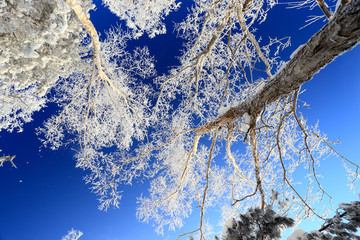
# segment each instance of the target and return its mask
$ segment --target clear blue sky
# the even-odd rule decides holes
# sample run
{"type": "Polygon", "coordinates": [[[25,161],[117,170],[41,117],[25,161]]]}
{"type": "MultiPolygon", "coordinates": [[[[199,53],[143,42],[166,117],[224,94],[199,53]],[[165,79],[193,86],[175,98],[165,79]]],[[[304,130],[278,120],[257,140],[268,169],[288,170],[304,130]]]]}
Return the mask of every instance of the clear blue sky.
{"type": "MultiPolygon", "coordinates": [[[[52,151],[41,147],[34,130],[49,116],[54,109],[48,108],[34,115],[34,121],[26,125],[23,133],[13,133],[1,132],[0,147],[6,155],[17,155],[15,162],[18,168],[12,168],[8,162],[0,170],[0,240],[46,240],[59,239],[72,228],[78,229],[85,233],[81,239],[95,240],[167,239],[155,234],[151,225],[138,223],[135,216],[136,199],[142,192],[146,193],[147,184],[139,183],[131,187],[124,187],[124,196],[119,209],[111,209],[106,212],[102,212],[97,209],[98,202],[82,179],[85,174],[82,170],[75,168],[74,153],[71,149],[62,149],[58,151],[52,151]]],[[[355,162],[360,163],[359,142],[360,130],[360,45],[351,51],[339,57],[302,87],[308,90],[299,97],[311,105],[311,109],[303,111],[311,123],[319,122],[320,128],[332,139],[336,140],[340,137],[342,143],[335,147],[342,154],[355,162]]],[[[298,45],[305,43],[310,36],[319,29],[319,24],[314,24],[302,30],[297,30],[303,25],[306,19],[305,10],[287,10],[284,14],[282,5],[268,15],[271,20],[258,28],[265,34],[276,31],[278,37],[292,35],[292,46],[283,53],[285,60],[298,45]]],[[[324,176],[321,180],[325,188],[333,197],[334,210],[339,202],[345,202],[358,199],[357,195],[350,192],[347,186],[346,178],[339,158],[330,158],[322,162],[319,170],[324,176]]],[[[175,40],[174,35],[165,35],[149,41],[145,37],[133,44],[143,45],[148,43],[151,53],[156,56],[159,73],[168,70],[168,66],[176,62],[173,57],[178,54],[180,40],[175,40]]],[[[100,30],[114,24],[115,18],[110,16],[99,7],[99,11],[92,16],[96,26],[100,30]],[[103,19],[100,23],[99,16],[103,19]]],[[[301,226],[304,230],[312,230],[318,228],[314,223],[309,222],[301,226]]],[[[175,21],[184,10],[169,17],[168,23],[175,21]]],[[[196,220],[187,220],[194,224],[189,229],[195,229],[198,223],[196,220]]],[[[169,239],[175,239],[181,231],[175,234],[170,233],[169,239]]],[[[360,193],[359,186],[355,192],[360,193]]]]}

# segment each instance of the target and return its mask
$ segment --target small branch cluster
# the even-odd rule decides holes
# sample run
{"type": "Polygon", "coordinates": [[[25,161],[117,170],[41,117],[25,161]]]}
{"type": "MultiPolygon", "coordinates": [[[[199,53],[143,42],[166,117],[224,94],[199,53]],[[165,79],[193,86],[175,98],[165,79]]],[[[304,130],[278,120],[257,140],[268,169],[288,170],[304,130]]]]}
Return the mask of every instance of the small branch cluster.
{"type": "Polygon", "coordinates": [[[13,159],[17,156],[13,155],[8,155],[10,156],[4,156],[0,157],[0,167],[2,167],[4,163],[4,162],[9,161],[12,165],[13,167],[17,168],[13,161],[13,159]]]}
{"type": "Polygon", "coordinates": [[[77,240],[84,234],[81,231],[77,230],[71,229],[71,231],[69,231],[67,235],[62,237],[62,240],[77,240]]]}

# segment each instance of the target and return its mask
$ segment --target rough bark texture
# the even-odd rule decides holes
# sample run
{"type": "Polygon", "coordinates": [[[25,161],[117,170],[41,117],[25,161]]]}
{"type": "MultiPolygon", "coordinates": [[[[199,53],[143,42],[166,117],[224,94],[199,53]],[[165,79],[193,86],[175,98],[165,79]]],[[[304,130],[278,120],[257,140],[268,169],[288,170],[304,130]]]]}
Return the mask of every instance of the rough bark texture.
{"type": "Polygon", "coordinates": [[[331,62],[338,56],[356,46],[360,40],[360,0],[354,0],[350,1],[342,0],[342,2],[331,20],[321,29],[305,44],[298,51],[282,70],[281,70],[256,94],[250,99],[227,111],[226,113],[212,121],[196,129],[197,133],[203,134],[221,126],[230,123],[243,116],[246,112],[251,116],[255,116],[260,113],[263,108],[268,104],[297,89],[304,83],[310,80],[318,72],[324,67],[331,62]]]}

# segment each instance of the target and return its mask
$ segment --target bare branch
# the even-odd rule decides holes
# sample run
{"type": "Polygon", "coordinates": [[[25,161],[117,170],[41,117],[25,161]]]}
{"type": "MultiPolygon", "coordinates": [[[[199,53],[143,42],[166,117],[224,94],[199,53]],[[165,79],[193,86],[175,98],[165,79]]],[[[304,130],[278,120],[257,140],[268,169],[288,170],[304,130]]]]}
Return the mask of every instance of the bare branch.
{"type": "Polygon", "coordinates": [[[200,221],[200,225],[199,227],[201,235],[200,240],[204,238],[205,239],[202,228],[203,226],[204,211],[205,207],[205,202],[209,185],[209,177],[210,167],[212,159],[212,156],[213,152],[217,137],[217,133],[215,133],[210,149],[209,158],[208,157],[206,176],[206,184],[204,189],[202,201],[201,208],[200,221]]]}
{"type": "Polygon", "coordinates": [[[264,190],[263,190],[261,177],[260,170],[260,160],[258,154],[257,145],[256,126],[256,120],[257,116],[251,116],[250,131],[250,143],[252,147],[252,155],[254,163],[255,174],[257,186],[256,189],[258,189],[260,194],[261,200],[261,209],[264,210],[266,202],[265,201],[265,197],[264,190]]]}
{"type": "Polygon", "coordinates": [[[327,8],[326,3],[325,4],[324,0],[316,0],[317,3],[325,15],[328,19],[329,20],[331,19],[332,15],[327,8]]]}

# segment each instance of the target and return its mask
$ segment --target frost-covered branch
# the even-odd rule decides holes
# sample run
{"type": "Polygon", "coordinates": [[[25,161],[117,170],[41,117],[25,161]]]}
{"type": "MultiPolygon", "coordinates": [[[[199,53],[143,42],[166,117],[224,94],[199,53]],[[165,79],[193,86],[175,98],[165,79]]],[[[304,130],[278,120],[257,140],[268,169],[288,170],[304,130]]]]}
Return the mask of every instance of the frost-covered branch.
{"type": "Polygon", "coordinates": [[[0,157],[0,166],[3,166],[4,162],[9,161],[12,165],[13,167],[17,168],[13,161],[13,159],[17,156],[13,155],[8,155],[10,156],[4,156],[0,157]]]}
{"type": "Polygon", "coordinates": [[[176,0],[165,0],[153,1],[147,0],[143,1],[123,0],[103,0],[103,2],[110,10],[112,12],[120,18],[126,21],[127,25],[132,31],[135,38],[142,36],[144,32],[148,34],[150,38],[154,38],[157,35],[166,33],[166,27],[163,19],[173,11],[175,11],[181,6],[181,2],[176,3],[176,0]]]}
{"type": "Polygon", "coordinates": [[[314,230],[308,233],[300,229],[295,230],[292,235],[287,238],[289,240],[303,240],[342,239],[350,240],[355,239],[360,239],[358,232],[360,228],[360,223],[359,219],[360,213],[360,201],[353,201],[349,203],[340,203],[338,208],[334,217],[325,219],[325,222],[319,230],[314,230]]]}
{"type": "Polygon", "coordinates": [[[257,116],[253,116],[251,120],[250,129],[249,128],[250,134],[250,142],[252,149],[252,157],[254,162],[254,166],[256,181],[256,188],[259,192],[261,197],[261,209],[264,209],[266,204],[264,191],[262,185],[263,184],[261,179],[260,170],[260,161],[257,148],[257,143],[256,128],[255,130],[256,124],[256,120],[257,116]]]}
{"type": "Polygon", "coordinates": [[[80,231],[78,230],[70,229],[72,230],[68,232],[68,234],[62,237],[62,240],[77,240],[84,234],[80,231]]]}
{"type": "MultiPolygon", "coordinates": [[[[354,47],[360,41],[360,30],[358,25],[360,5],[360,0],[355,0],[348,4],[342,5],[330,21],[292,56],[292,59],[268,80],[257,83],[254,88],[242,88],[241,102],[223,109],[211,120],[212,103],[219,101],[215,92],[220,89],[215,72],[215,67],[211,61],[211,51],[221,51],[221,37],[217,40],[215,48],[207,53],[208,60],[204,60],[202,65],[203,75],[198,76],[204,90],[201,93],[209,97],[205,101],[199,97],[195,100],[189,94],[189,105],[179,105],[179,111],[172,112],[175,117],[172,121],[175,126],[179,126],[179,131],[185,131],[191,129],[192,134],[180,137],[170,145],[164,147],[163,152],[155,155],[160,159],[164,159],[164,171],[159,178],[153,181],[149,198],[141,197],[141,205],[138,210],[140,219],[147,220],[151,218],[157,221],[160,226],[171,225],[179,221],[191,211],[190,205],[180,206],[179,204],[204,197],[204,193],[194,190],[208,185],[205,180],[206,166],[203,162],[210,153],[209,148],[203,147],[205,152],[197,151],[198,159],[183,158],[181,151],[174,148],[181,146],[192,149],[194,136],[211,136],[219,127],[224,132],[219,135],[226,136],[233,128],[246,139],[248,131],[257,141],[259,160],[254,162],[254,154],[247,152],[237,157],[232,157],[232,153],[228,154],[232,170],[229,193],[226,188],[220,188],[217,184],[218,179],[228,180],[219,168],[213,167],[214,172],[210,182],[215,186],[208,201],[215,205],[217,194],[228,194],[235,203],[240,203],[246,200],[260,199],[265,207],[270,189],[279,187],[284,189],[284,197],[288,194],[298,199],[298,216],[307,217],[310,213],[322,217],[311,208],[311,201],[321,198],[321,193],[326,193],[317,179],[317,175],[314,168],[316,160],[313,154],[317,154],[317,158],[325,157],[332,152],[326,145],[318,144],[324,141],[324,137],[319,138],[314,134],[308,135],[309,131],[317,132],[316,126],[311,130],[306,129],[302,119],[294,115],[296,100],[287,101],[287,96],[291,96],[304,83],[340,54],[354,47]],[[316,193],[307,192],[304,197],[297,191],[291,176],[295,169],[300,163],[304,163],[308,168],[316,182],[320,192],[316,193]],[[245,121],[245,114],[256,120],[256,127],[251,128],[243,126],[251,123],[245,121]],[[153,208],[152,202],[157,199],[167,200],[153,208]],[[190,120],[193,116],[198,116],[200,124],[194,127],[195,123],[190,120]],[[234,166],[234,162],[240,169],[246,169],[244,177],[234,166]],[[235,190],[239,189],[243,196],[239,197],[235,190]],[[172,183],[166,186],[160,181],[167,181],[172,183]],[[247,184],[249,179],[258,184],[247,184]],[[174,216],[170,221],[163,216],[174,216]],[[197,109],[209,109],[211,110],[198,112],[197,109]],[[282,183],[277,182],[279,176],[282,176],[282,183]],[[177,182],[173,179],[181,179],[181,186],[177,182]],[[171,163],[177,161],[178,168],[171,163]],[[186,169],[186,175],[179,169],[186,169]],[[247,89],[252,93],[245,95],[247,89]],[[296,128],[305,129],[299,132],[296,128]],[[193,166],[202,167],[196,170],[193,166]],[[170,194],[173,198],[164,197],[170,194]],[[206,91],[213,94],[206,95],[206,91]]],[[[172,88],[186,89],[187,82],[182,80],[187,76],[194,77],[197,73],[196,66],[191,74],[191,67],[175,71],[171,78],[166,80],[161,92],[171,92],[172,88]]],[[[158,101],[159,110],[166,112],[165,99],[172,99],[164,94],[158,101]]],[[[294,209],[297,201],[293,200],[291,204],[294,209]]],[[[203,53],[204,49],[198,49],[198,54],[203,53]]],[[[175,94],[179,94],[180,90],[176,90],[175,94]]],[[[229,152],[229,142],[226,147],[229,152]]],[[[241,41],[243,35],[237,39],[241,41]]],[[[195,93],[197,87],[193,85],[195,93]]],[[[229,71],[227,66],[224,71],[229,71]]]]}
{"type": "MultiPolygon", "coordinates": [[[[176,26],[177,34],[184,39],[184,50],[179,59],[181,65],[171,70],[168,75],[156,77],[150,85],[142,79],[154,76],[154,62],[147,48],[136,48],[130,53],[126,42],[146,32],[152,37],[165,31],[161,19],[180,5],[171,0],[152,1],[104,0],[110,10],[126,21],[132,32],[123,31],[120,26],[106,31],[102,41],[88,15],[92,5],[88,0],[65,0],[47,5],[43,0],[36,10],[27,11],[22,5],[6,5],[7,11],[14,15],[14,8],[18,10],[22,20],[30,20],[35,33],[43,33],[34,26],[41,19],[30,14],[42,10],[51,18],[58,17],[57,11],[63,11],[66,17],[59,18],[60,26],[71,24],[64,30],[65,38],[56,38],[54,45],[66,41],[66,49],[71,50],[75,42],[81,51],[71,53],[76,61],[68,65],[66,60],[45,85],[49,87],[56,85],[50,100],[58,104],[61,113],[52,117],[38,130],[44,143],[54,149],[78,140],[77,166],[90,171],[85,180],[99,197],[101,210],[118,205],[121,198],[120,184],[131,184],[138,177],[151,179],[149,194],[139,197],[138,219],[145,221],[154,220],[160,233],[166,225],[171,229],[181,227],[184,219],[192,213],[195,205],[199,208],[199,228],[191,233],[198,232],[200,239],[205,239],[210,231],[206,222],[206,211],[208,207],[231,202],[223,211],[223,218],[228,218],[241,208],[245,209],[256,202],[263,211],[273,201],[271,195],[275,188],[281,192],[277,206],[281,213],[296,212],[299,218],[306,217],[311,213],[321,216],[311,208],[311,202],[320,199],[325,191],[321,186],[315,167],[319,159],[336,152],[324,135],[320,133],[316,125],[312,127],[307,126],[305,119],[297,110],[298,89],[337,56],[354,47],[360,40],[360,0],[354,0],[341,4],[328,23],[292,55],[290,61],[284,65],[279,59],[278,52],[290,44],[287,38],[263,40],[253,27],[257,24],[265,21],[267,13],[277,2],[272,0],[218,1],[195,1],[186,18],[176,26]],[[299,194],[292,174],[300,164],[309,170],[309,182],[315,179],[316,191],[299,194]],[[76,33],[81,35],[75,41],[69,42],[76,33]],[[48,12],[44,6],[52,6],[53,11],[48,12]],[[59,69],[67,69],[64,75],[59,69]],[[221,153],[224,147],[227,154],[221,153]]],[[[15,89],[19,82],[10,83],[17,73],[2,81],[4,97],[0,99],[1,106],[6,106],[4,115],[28,120],[14,112],[38,100],[39,108],[46,103],[41,94],[35,99],[29,97],[45,80],[37,78],[33,86],[26,83],[21,89],[15,89]]],[[[30,44],[25,59],[47,59],[38,47],[30,44]]],[[[0,128],[12,129],[22,124],[5,119],[0,128]]],[[[8,30],[5,36],[13,42],[18,36],[18,32],[8,30]]],[[[6,66],[7,75],[12,71],[9,64],[16,55],[12,52],[10,58],[1,67],[6,66]]],[[[359,166],[347,160],[351,167],[357,180],[359,166]]],[[[43,40],[44,49],[53,51],[48,40],[43,40]]],[[[49,65],[39,72],[46,73],[52,69],[49,65]]],[[[69,52],[53,54],[61,57],[69,52]]],[[[29,112],[36,108],[29,105],[29,112]]]]}
{"type": "Polygon", "coordinates": [[[22,131],[23,124],[32,120],[32,114],[44,107],[47,100],[45,96],[61,77],[67,78],[74,70],[81,61],[82,54],[87,52],[88,48],[84,41],[85,33],[82,28],[80,23],[75,17],[69,6],[63,2],[55,0],[23,1],[13,1],[7,0],[0,3],[0,101],[0,130],[4,129],[11,132],[12,130],[22,131]]]}
{"type": "Polygon", "coordinates": [[[356,46],[360,40],[360,29],[357,23],[360,21],[360,0],[355,0],[341,6],[334,16],[334,18],[315,34],[314,34],[308,42],[302,46],[289,62],[267,83],[250,99],[230,109],[225,113],[214,120],[198,128],[196,132],[203,133],[209,132],[218,127],[229,123],[239,118],[245,113],[254,114],[260,113],[265,106],[285,95],[290,93],[301,86],[305,82],[310,80],[316,73],[342,53],[356,46]]]}

